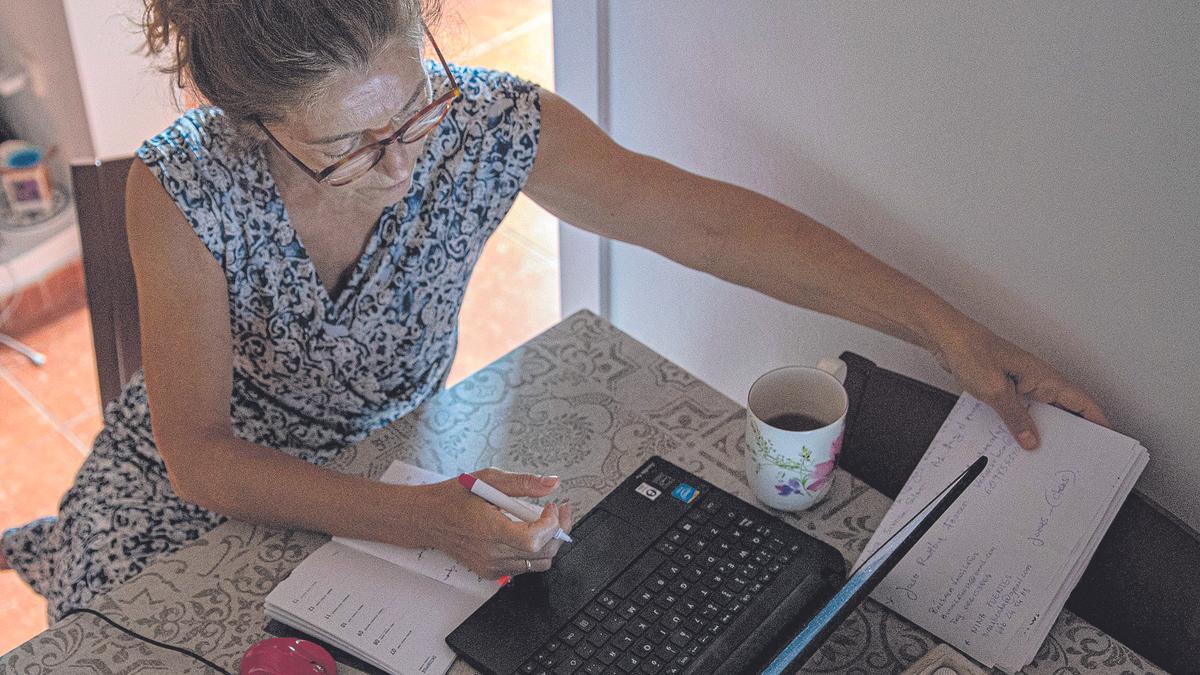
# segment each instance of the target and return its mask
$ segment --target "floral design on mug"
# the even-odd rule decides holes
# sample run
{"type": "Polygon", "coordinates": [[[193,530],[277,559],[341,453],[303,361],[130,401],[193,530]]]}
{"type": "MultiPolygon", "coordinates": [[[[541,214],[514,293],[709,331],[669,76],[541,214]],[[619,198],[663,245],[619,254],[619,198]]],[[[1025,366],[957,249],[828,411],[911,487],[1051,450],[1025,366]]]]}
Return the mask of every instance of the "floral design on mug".
{"type": "Polygon", "coordinates": [[[769,440],[763,437],[756,424],[752,422],[751,426],[754,431],[756,441],[760,451],[770,463],[783,469],[797,472],[803,474],[798,478],[790,478],[785,482],[774,486],[781,497],[804,492],[814,493],[822,489],[832,473],[842,446],[844,431],[835,439],[831,447],[831,456],[829,460],[813,465],[810,451],[806,446],[802,446],[801,453],[803,461],[799,462],[780,457],[769,440]]]}
{"type": "Polygon", "coordinates": [[[812,467],[812,458],[809,449],[803,445],[801,449],[801,462],[781,456],[776,450],[772,442],[763,436],[756,420],[751,419],[750,426],[754,435],[754,440],[763,463],[775,466],[784,470],[808,473],[812,467]]]}
{"type": "Polygon", "coordinates": [[[827,478],[831,475],[836,464],[838,455],[841,450],[842,442],[844,435],[844,430],[835,440],[831,447],[831,457],[828,461],[817,464],[810,476],[812,483],[806,488],[814,492],[821,489],[827,478]]]}
{"type": "Polygon", "coordinates": [[[793,494],[800,493],[805,491],[804,482],[806,482],[807,478],[801,479],[792,478],[783,484],[777,484],[775,487],[781,496],[789,496],[793,494]]]}

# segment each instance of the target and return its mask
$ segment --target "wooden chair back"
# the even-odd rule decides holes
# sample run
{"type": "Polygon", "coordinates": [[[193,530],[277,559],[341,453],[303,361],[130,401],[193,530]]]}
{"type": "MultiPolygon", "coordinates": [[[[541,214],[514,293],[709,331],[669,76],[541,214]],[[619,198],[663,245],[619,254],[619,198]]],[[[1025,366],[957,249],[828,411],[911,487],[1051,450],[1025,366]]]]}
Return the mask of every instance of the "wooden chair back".
{"type": "Polygon", "coordinates": [[[141,366],[141,346],[136,286],[125,227],[125,193],[126,179],[133,157],[125,157],[71,166],[71,178],[81,239],[85,281],[99,381],[101,407],[115,399],[129,379],[141,366]]]}

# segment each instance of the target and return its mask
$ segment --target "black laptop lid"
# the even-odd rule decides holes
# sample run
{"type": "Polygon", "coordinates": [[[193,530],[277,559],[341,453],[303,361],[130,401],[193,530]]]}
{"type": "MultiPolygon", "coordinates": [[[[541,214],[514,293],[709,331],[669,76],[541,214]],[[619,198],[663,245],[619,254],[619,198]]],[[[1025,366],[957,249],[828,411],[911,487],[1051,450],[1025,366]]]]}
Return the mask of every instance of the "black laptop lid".
{"type": "Polygon", "coordinates": [[[982,472],[987,463],[987,457],[981,456],[888,540],[859,567],[836,594],[792,640],[775,655],[762,672],[771,675],[796,672],[815,652],[825,639],[860,602],[881,582],[892,569],[982,472]]]}

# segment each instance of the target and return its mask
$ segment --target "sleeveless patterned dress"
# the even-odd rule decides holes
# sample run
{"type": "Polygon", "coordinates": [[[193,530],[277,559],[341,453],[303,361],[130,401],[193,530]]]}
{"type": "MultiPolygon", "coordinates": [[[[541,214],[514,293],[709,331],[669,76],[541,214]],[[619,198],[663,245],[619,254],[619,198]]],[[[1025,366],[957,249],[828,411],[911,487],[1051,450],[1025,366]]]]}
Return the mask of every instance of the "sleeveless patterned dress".
{"type": "MultiPolygon", "coordinates": [[[[223,270],[227,282],[233,352],[232,425],[238,437],[321,465],[340,450],[410,411],[443,387],[457,343],[457,318],[469,276],[485,244],[524,185],[536,153],[540,113],[537,87],[507,73],[452,66],[464,95],[425,143],[406,198],[383,211],[350,277],[336,299],[330,298],[292,225],[259,146],[238,142],[233,126],[219,109],[201,108],[187,112],[162,133],[144,143],[136,154],[159,180],[223,270]]],[[[223,521],[223,517],[182,501],[174,494],[153,437],[143,376],[140,370],[104,412],[104,426],[55,516],[4,532],[3,549],[13,569],[48,601],[50,621],[136,574],[157,556],[175,550],[223,521]]],[[[437,93],[449,84],[438,64],[426,63],[437,93]]]]}

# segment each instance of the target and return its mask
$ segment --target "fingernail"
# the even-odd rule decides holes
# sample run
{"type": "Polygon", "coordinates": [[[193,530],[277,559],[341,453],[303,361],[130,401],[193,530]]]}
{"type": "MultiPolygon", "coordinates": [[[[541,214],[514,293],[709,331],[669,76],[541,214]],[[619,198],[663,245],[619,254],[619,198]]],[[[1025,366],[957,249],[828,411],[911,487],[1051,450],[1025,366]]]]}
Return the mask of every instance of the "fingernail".
{"type": "Polygon", "coordinates": [[[1025,431],[1018,434],[1018,441],[1022,447],[1028,450],[1034,449],[1037,444],[1037,437],[1031,432],[1025,431]]]}
{"type": "Polygon", "coordinates": [[[555,475],[544,475],[539,478],[541,484],[547,486],[553,486],[558,483],[559,477],[555,475]]]}

